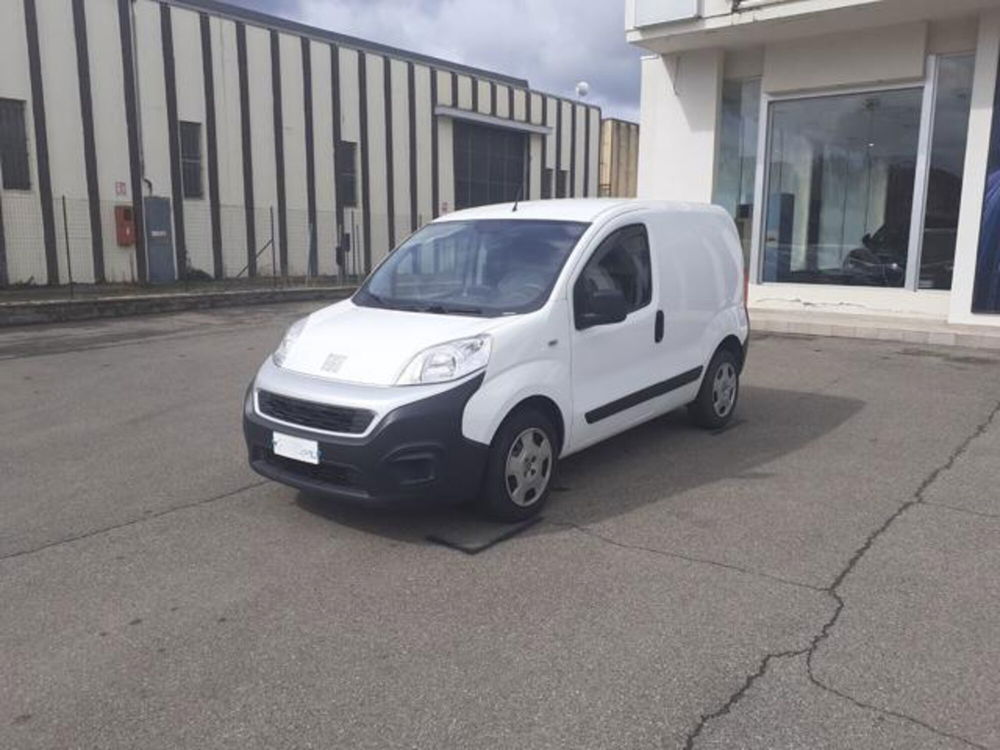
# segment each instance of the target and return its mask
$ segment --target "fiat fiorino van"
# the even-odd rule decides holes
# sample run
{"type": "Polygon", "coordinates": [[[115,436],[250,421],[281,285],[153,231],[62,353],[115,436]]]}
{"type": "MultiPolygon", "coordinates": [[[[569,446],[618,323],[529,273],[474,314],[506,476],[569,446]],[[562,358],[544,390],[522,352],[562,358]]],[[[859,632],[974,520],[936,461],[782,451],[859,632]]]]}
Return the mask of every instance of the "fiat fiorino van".
{"type": "Polygon", "coordinates": [[[261,367],[245,396],[244,429],[251,467],[264,476],[308,492],[367,503],[476,501],[491,516],[513,520],[535,515],[545,503],[560,459],[660,415],[686,405],[697,425],[718,429],[732,419],[747,351],[748,327],[741,246],[732,220],[722,209],[708,205],[584,199],[494,205],[451,213],[419,229],[388,256],[349,299],[330,305],[296,322],[261,367]]]}

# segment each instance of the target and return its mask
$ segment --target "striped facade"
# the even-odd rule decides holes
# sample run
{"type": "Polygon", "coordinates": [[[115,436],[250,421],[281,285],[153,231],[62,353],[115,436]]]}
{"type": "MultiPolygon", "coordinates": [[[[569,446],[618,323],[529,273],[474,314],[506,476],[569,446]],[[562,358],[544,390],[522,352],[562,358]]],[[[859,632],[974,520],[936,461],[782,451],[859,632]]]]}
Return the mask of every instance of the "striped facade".
{"type": "Polygon", "coordinates": [[[362,274],[418,226],[456,207],[455,131],[471,127],[523,134],[524,152],[523,198],[596,196],[598,191],[601,114],[596,107],[531,90],[526,81],[311,28],[209,0],[2,0],[7,22],[0,27],[0,105],[24,120],[26,174],[18,161],[16,128],[6,134],[0,200],[0,286],[35,283],[146,281],[153,278],[152,257],[168,241],[174,279],[195,273],[216,279],[275,274],[291,276],[362,274]],[[170,230],[147,232],[144,220],[153,197],[169,208],[170,230]],[[130,207],[137,235],[133,246],[119,244],[114,208],[130,207]]]}

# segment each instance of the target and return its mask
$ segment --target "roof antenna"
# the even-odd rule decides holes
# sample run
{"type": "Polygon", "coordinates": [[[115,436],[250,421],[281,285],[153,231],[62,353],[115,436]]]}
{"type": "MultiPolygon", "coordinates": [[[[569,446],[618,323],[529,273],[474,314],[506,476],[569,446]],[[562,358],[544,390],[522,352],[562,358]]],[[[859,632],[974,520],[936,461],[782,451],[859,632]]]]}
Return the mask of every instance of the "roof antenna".
{"type": "Polygon", "coordinates": [[[516,213],[518,209],[518,204],[522,196],[523,190],[523,183],[519,186],[517,194],[514,201],[512,209],[512,213],[516,213]]]}

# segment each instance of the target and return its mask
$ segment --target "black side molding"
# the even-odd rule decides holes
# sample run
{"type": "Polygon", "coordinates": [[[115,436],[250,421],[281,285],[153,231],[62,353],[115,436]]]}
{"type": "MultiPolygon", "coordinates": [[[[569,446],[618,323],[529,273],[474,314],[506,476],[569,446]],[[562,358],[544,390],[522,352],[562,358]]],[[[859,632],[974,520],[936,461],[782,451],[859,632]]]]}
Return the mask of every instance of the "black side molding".
{"type": "Polygon", "coordinates": [[[593,424],[644,402],[663,395],[696,381],[700,378],[703,371],[703,367],[697,367],[667,380],[660,382],[593,410],[585,414],[587,424],[593,424]]]}

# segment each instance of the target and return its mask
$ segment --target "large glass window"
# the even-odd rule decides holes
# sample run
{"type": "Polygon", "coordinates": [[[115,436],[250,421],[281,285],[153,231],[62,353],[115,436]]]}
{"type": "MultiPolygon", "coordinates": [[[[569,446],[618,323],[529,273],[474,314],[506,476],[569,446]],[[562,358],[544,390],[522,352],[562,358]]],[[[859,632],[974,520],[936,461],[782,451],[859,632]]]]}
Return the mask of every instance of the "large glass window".
{"type": "Polygon", "coordinates": [[[723,83],[720,134],[713,202],[725,208],[735,220],[743,246],[745,262],[749,264],[758,143],[761,84],[759,79],[747,80],[728,80],[723,83]]]}
{"type": "Polygon", "coordinates": [[[582,328],[581,309],[587,296],[600,291],[619,291],[625,299],[630,313],[646,306],[651,302],[652,279],[649,244],[645,225],[632,225],[616,231],[604,240],[587,263],[574,288],[574,303],[577,328],[582,328]]]}
{"type": "Polygon", "coordinates": [[[25,102],[18,100],[0,99],[0,173],[2,173],[2,188],[12,190],[27,190],[31,188],[27,134],[25,120],[25,102]]]}
{"type": "Polygon", "coordinates": [[[547,299],[566,260],[589,225],[577,222],[506,219],[436,222],[419,230],[403,243],[374,273],[353,298],[358,305],[444,314],[497,316],[538,310],[547,299]]]}
{"type": "Polygon", "coordinates": [[[344,207],[356,207],[358,190],[357,159],[357,144],[349,141],[338,141],[335,147],[338,197],[344,207]]]}
{"type": "Polygon", "coordinates": [[[203,198],[202,173],[201,124],[193,122],[180,122],[180,137],[183,197],[191,199],[203,198]]]}
{"type": "Polygon", "coordinates": [[[975,60],[973,54],[940,58],[938,68],[938,84],[925,220],[919,279],[920,289],[951,289],[970,113],[971,93],[975,60]]]}
{"type": "Polygon", "coordinates": [[[457,209],[515,200],[522,195],[525,171],[526,139],[522,132],[473,124],[462,121],[454,121],[455,204],[457,209]]]}
{"type": "Polygon", "coordinates": [[[763,281],[901,287],[905,282],[921,116],[922,88],[780,101],[772,104],[767,163],[767,197],[764,218],[763,281]]]}

